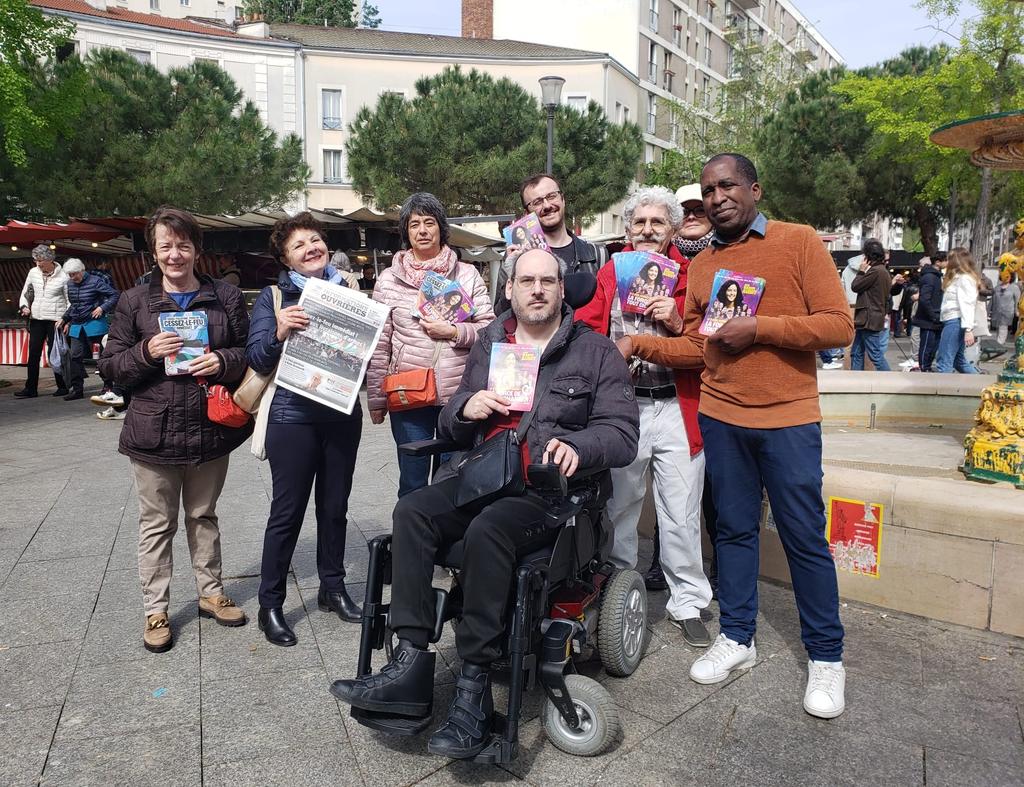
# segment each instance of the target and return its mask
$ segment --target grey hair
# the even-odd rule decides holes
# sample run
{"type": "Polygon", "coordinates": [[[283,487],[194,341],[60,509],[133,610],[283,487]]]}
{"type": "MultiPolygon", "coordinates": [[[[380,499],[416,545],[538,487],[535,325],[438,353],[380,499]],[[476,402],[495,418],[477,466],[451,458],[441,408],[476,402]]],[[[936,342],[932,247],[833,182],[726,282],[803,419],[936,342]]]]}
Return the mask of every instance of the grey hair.
{"type": "Polygon", "coordinates": [[[36,260],[44,260],[55,261],[55,251],[45,244],[39,244],[32,249],[32,258],[36,260]]]}
{"type": "Polygon", "coordinates": [[[66,273],[85,272],[85,265],[79,258],[69,258],[64,263],[63,268],[66,273]]]}
{"type": "Polygon", "coordinates": [[[331,258],[330,264],[339,271],[350,272],[352,271],[352,267],[351,262],[347,254],[343,251],[338,250],[334,253],[331,258]]]}
{"type": "Polygon", "coordinates": [[[411,248],[408,232],[408,226],[413,214],[432,217],[437,221],[440,231],[440,243],[442,247],[448,245],[449,235],[449,228],[445,208],[437,197],[427,192],[417,192],[408,197],[401,207],[399,218],[399,230],[401,239],[406,246],[411,248]]]}
{"type": "Polygon", "coordinates": [[[678,230],[683,224],[683,214],[682,209],[673,192],[662,186],[647,186],[640,188],[630,196],[625,205],[623,211],[624,221],[627,227],[632,224],[634,214],[637,208],[652,205],[664,207],[668,215],[670,224],[673,230],[678,230]]]}

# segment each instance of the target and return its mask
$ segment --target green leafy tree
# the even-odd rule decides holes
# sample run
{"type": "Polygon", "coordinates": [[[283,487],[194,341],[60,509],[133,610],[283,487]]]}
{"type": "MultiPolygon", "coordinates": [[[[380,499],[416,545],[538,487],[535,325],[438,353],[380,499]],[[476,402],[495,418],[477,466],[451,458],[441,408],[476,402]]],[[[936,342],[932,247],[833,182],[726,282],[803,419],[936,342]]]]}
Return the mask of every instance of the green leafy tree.
{"type": "Polygon", "coordinates": [[[378,28],[381,22],[378,9],[370,3],[358,3],[353,0],[247,0],[243,10],[247,14],[261,15],[265,21],[272,23],[291,23],[312,25],[353,28],[359,26],[367,28],[378,28]]]}
{"type": "MultiPolygon", "coordinates": [[[[362,107],[351,126],[347,150],[350,174],[357,192],[383,210],[399,204],[412,192],[426,190],[435,193],[452,214],[518,213],[521,209],[518,186],[523,177],[544,168],[546,145],[546,122],[535,98],[514,82],[504,78],[498,80],[473,70],[466,74],[456,67],[417,82],[415,95],[410,101],[394,94],[383,94],[374,108],[362,107]]],[[[583,114],[564,105],[557,112],[555,124],[554,174],[562,180],[568,203],[568,214],[579,224],[623,197],[637,172],[642,149],[641,135],[636,124],[613,125],[593,101],[583,114]]]]}
{"type": "Polygon", "coordinates": [[[660,100],[659,107],[678,129],[679,147],[665,153],[660,161],[647,165],[645,183],[673,188],[699,180],[702,165],[711,156],[726,150],[743,154],[756,161],[759,153],[758,137],[765,123],[789,92],[795,88],[806,73],[802,58],[794,56],[774,40],[762,40],[759,29],[751,21],[728,28],[726,36],[732,50],[730,78],[714,95],[704,95],[699,100],[700,108],[677,101],[660,100]]]}
{"type": "Polygon", "coordinates": [[[6,158],[16,166],[24,166],[27,159],[25,146],[27,141],[50,135],[54,125],[71,112],[65,104],[47,105],[34,101],[33,72],[39,67],[39,63],[54,57],[59,46],[67,42],[74,31],[74,25],[66,19],[47,17],[25,0],[1,0],[0,5],[0,134],[6,158]]]}
{"type": "Polygon", "coordinates": [[[84,66],[74,58],[57,71],[57,82],[82,71],[86,79],[86,104],[70,132],[51,150],[28,146],[29,161],[24,171],[16,175],[14,189],[25,214],[55,219],[71,216],[142,215],[164,202],[202,213],[239,213],[254,209],[279,207],[304,188],[309,172],[303,158],[301,140],[293,134],[279,140],[262,121],[253,102],[246,101],[230,77],[214,64],[199,62],[164,74],[118,50],[98,50],[88,56],[84,66]]]}

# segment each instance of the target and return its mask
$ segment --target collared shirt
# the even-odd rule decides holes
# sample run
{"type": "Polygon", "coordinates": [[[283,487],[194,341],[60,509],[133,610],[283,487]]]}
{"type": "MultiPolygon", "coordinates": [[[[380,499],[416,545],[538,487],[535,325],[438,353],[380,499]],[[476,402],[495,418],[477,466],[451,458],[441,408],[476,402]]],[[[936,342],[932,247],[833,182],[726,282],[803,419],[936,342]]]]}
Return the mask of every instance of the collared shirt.
{"type": "Polygon", "coordinates": [[[732,245],[740,242],[746,239],[751,232],[756,234],[763,238],[766,236],[767,225],[768,219],[759,211],[758,214],[744,233],[734,240],[730,241],[723,240],[718,234],[717,229],[713,234],[711,240],[711,244],[717,247],[732,245]]]}

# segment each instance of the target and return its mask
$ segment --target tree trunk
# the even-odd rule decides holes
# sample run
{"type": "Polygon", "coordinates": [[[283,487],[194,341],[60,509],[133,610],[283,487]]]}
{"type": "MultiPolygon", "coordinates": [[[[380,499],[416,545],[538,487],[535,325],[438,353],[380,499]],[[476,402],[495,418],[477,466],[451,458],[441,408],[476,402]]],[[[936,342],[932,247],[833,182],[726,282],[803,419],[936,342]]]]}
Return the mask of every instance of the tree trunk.
{"type": "Polygon", "coordinates": [[[921,234],[921,242],[926,255],[933,257],[938,251],[938,241],[936,224],[926,204],[919,202],[914,202],[913,208],[914,221],[921,234]]]}
{"type": "Polygon", "coordinates": [[[989,211],[993,189],[992,172],[989,168],[982,168],[979,197],[975,215],[970,246],[972,255],[979,265],[983,266],[990,261],[992,251],[991,247],[989,229],[989,211]]]}

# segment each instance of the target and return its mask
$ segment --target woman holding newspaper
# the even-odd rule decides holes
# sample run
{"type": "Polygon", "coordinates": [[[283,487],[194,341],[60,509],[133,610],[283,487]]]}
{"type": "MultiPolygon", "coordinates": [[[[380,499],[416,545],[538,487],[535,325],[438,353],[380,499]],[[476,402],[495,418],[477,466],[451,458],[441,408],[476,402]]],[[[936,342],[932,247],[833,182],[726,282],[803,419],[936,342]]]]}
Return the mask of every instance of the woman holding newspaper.
{"type": "MultiPolygon", "coordinates": [[[[396,444],[434,438],[438,414],[461,380],[467,357],[479,330],[495,319],[492,305],[482,278],[473,266],[459,261],[448,245],[449,229],[444,207],[432,193],[415,193],[407,199],[400,210],[399,229],[406,249],[395,254],[391,267],[380,274],[372,298],[392,308],[367,372],[367,393],[372,423],[381,424],[390,411],[392,431],[396,444]],[[423,293],[440,281],[457,293],[460,289],[472,311],[453,313],[452,321],[426,319],[419,307],[427,301],[423,293]],[[409,397],[409,402],[420,406],[406,407],[404,381],[416,378],[415,371],[425,371],[437,392],[432,401],[422,402],[423,397],[409,397]]],[[[429,458],[399,456],[399,497],[426,485],[429,477],[429,458]]]]}
{"type": "MultiPolygon", "coordinates": [[[[265,440],[266,454],[271,467],[273,495],[264,541],[259,594],[259,626],[270,643],[292,647],[298,641],[283,612],[287,575],[311,492],[315,494],[317,526],[317,566],[320,582],[318,605],[323,612],[334,612],[344,622],[358,622],[362,611],[346,591],[344,558],[346,545],[347,508],[361,432],[362,412],[358,402],[350,415],[279,386],[271,403],[265,440]]],[[[254,305],[246,355],[251,369],[266,374],[276,370],[286,338],[310,327],[309,315],[297,302],[310,279],[319,279],[347,287],[341,272],[330,266],[323,227],[311,214],[307,212],[277,221],[270,236],[270,252],[284,267],[275,286],[263,288],[254,305]],[[275,308],[275,287],[280,291],[280,308],[275,308]]],[[[309,381],[307,388],[312,391],[320,381],[309,381]]]]}

